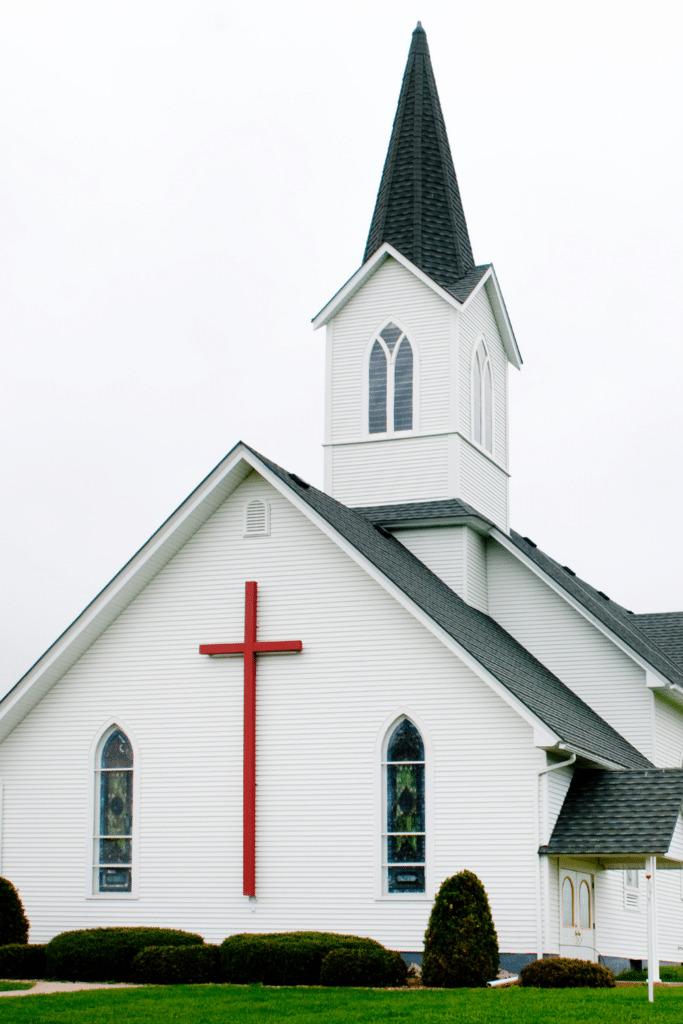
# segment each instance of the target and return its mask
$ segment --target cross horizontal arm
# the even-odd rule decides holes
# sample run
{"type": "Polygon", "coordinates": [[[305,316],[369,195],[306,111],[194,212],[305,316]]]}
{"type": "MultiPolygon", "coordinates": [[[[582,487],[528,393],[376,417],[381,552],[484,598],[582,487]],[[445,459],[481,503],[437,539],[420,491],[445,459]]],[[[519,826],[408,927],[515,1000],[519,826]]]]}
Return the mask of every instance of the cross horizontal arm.
{"type": "Polygon", "coordinates": [[[302,641],[283,641],[281,642],[257,642],[253,645],[253,649],[256,653],[298,651],[302,650],[302,641]]]}
{"type": "Polygon", "coordinates": [[[203,644],[199,646],[199,653],[205,655],[232,654],[243,654],[245,649],[245,643],[237,643],[235,644],[203,644]]]}

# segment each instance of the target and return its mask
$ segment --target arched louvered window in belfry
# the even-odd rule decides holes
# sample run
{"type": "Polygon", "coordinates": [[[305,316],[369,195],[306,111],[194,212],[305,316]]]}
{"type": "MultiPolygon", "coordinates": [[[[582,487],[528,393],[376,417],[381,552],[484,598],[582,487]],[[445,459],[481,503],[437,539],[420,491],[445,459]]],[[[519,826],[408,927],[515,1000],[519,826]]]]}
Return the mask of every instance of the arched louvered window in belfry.
{"type": "Polygon", "coordinates": [[[402,329],[389,322],[378,334],[372,345],[368,367],[368,430],[370,434],[399,432],[413,429],[414,421],[414,357],[412,345],[402,329]]]}
{"type": "Polygon", "coordinates": [[[134,759],[132,745],[123,731],[116,725],[101,744],[96,766],[96,816],[94,854],[94,893],[130,893],[132,888],[133,840],[133,777],[134,759]]]}
{"type": "Polygon", "coordinates": [[[491,363],[486,347],[482,338],[477,345],[475,350],[472,368],[472,432],[474,441],[489,451],[493,452],[493,387],[491,363]]]}
{"type": "Polygon", "coordinates": [[[409,719],[403,718],[393,730],[388,740],[384,767],[386,789],[386,831],[383,837],[383,867],[386,893],[425,893],[426,834],[425,827],[425,756],[424,743],[419,731],[409,719]]]}

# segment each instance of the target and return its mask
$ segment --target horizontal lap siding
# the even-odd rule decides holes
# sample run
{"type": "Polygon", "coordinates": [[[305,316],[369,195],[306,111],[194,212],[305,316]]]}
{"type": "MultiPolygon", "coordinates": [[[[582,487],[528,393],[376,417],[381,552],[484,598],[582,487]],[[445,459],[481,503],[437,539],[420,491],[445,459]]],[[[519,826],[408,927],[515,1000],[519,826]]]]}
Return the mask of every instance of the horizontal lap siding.
{"type": "Polygon", "coordinates": [[[465,528],[466,558],[466,576],[467,588],[466,601],[486,614],[488,610],[486,556],[486,541],[481,535],[469,528],[465,528]]]}
{"type": "Polygon", "coordinates": [[[645,685],[645,673],[607,638],[513,555],[491,540],[487,555],[489,590],[489,614],[600,715],[648,758],[652,756],[652,695],[645,685]]]}
{"type": "Polygon", "coordinates": [[[448,440],[446,436],[433,437],[415,437],[334,447],[332,457],[333,496],[343,503],[353,506],[448,498],[448,440]]]}
{"type": "Polygon", "coordinates": [[[420,364],[420,431],[438,431],[447,429],[449,405],[450,306],[396,261],[389,258],[334,319],[332,386],[332,442],[361,438],[365,431],[362,408],[364,354],[373,335],[387,318],[396,317],[410,333],[416,345],[420,364]]]}
{"type": "Polygon", "coordinates": [[[464,599],[464,562],[465,558],[464,549],[466,527],[425,527],[427,528],[403,529],[395,531],[395,537],[411,551],[441,579],[464,599]]]}
{"type": "Polygon", "coordinates": [[[0,746],[0,776],[5,781],[4,872],[19,888],[32,924],[32,941],[43,941],[64,929],[100,925],[169,925],[195,930],[214,942],[233,932],[312,928],[370,935],[397,949],[420,950],[430,902],[375,902],[375,746],[380,727],[400,706],[407,705],[425,722],[435,756],[435,882],[465,867],[479,873],[489,893],[502,950],[525,951],[535,948],[533,797],[541,755],[532,746],[531,728],[377,584],[254,473],[0,746]],[[137,814],[140,828],[140,898],[136,901],[86,901],[84,894],[87,865],[89,750],[94,737],[111,716],[124,722],[139,744],[137,814]],[[259,582],[259,638],[303,640],[302,654],[258,660],[258,797],[257,902],[241,896],[242,659],[212,660],[198,655],[198,644],[242,639],[244,580],[259,582]],[[272,509],[270,538],[242,538],[243,504],[254,496],[268,498],[272,509]]]}
{"type": "Polygon", "coordinates": [[[683,756],[683,710],[680,706],[669,702],[666,697],[655,691],[654,696],[655,736],[655,762],[658,767],[681,767],[683,756]]]}
{"type": "Polygon", "coordinates": [[[508,478],[504,472],[466,441],[458,437],[460,449],[460,482],[459,497],[478,511],[492,520],[507,533],[508,527],[508,478]]]}

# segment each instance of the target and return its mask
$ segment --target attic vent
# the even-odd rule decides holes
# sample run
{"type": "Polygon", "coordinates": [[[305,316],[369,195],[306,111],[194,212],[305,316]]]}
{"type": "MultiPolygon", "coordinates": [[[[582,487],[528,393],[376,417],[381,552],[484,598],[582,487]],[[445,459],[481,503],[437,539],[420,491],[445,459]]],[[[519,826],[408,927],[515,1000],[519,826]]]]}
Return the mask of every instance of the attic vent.
{"type": "Polygon", "coordinates": [[[268,503],[260,499],[253,499],[247,504],[245,509],[244,530],[244,536],[260,536],[269,535],[270,531],[270,520],[268,503]]]}
{"type": "Polygon", "coordinates": [[[640,908],[640,897],[638,892],[625,890],[624,895],[624,908],[627,910],[633,910],[638,911],[640,908]]]}

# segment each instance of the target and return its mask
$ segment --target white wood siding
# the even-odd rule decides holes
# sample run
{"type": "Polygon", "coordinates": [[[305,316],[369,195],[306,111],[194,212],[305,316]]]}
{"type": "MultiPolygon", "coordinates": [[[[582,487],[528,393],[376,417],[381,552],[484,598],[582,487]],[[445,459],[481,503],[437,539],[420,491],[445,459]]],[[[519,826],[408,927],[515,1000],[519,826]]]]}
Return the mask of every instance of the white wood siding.
{"type": "Polygon", "coordinates": [[[655,751],[654,763],[661,768],[671,767],[680,768],[683,760],[683,710],[680,706],[669,701],[666,696],[654,690],[655,751]]]}
{"type": "Polygon", "coordinates": [[[491,520],[504,531],[508,533],[508,478],[505,472],[463,438],[458,437],[460,478],[459,497],[491,520]]]}
{"type": "Polygon", "coordinates": [[[486,541],[477,533],[467,526],[450,526],[403,529],[394,531],[395,536],[441,579],[467,602],[482,611],[487,612],[486,541]]]}
{"type": "Polygon", "coordinates": [[[486,560],[487,542],[479,533],[465,526],[466,571],[465,576],[465,601],[484,612],[488,612],[488,594],[486,560]]]}
{"type": "Polygon", "coordinates": [[[0,776],[5,780],[4,871],[18,887],[32,924],[31,941],[44,941],[64,929],[113,924],[176,926],[197,931],[213,942],[235,932],[315,928],[373,936],[395,949],[420,950],[431,903],[375,900],[374,748],[381,725],[403,704],[413,709],[428,729],[435,757],[435,884],[464,867],[476,871],[487,888],[503,952],[535,950],[535,859],[534,809],[538,771],[546,759],[534,746],[530,727],[346,555],[256,474],[251,475],[80,659],[0,746],[0,776]],[[87,900],[89,751],[94,737],[112,716],[128,725],[138,744],[140,879],[138,900],[87,900]],[[258,800],[257,901],[241,896],[242,659],[212,660],[198,655],[198,643],[239,640],[243,634],[244,580],[259,582],[259,638],[303,640],[301,655],[260,659],[258,671],[258,800]],[[242,537],[244,503],[255,496],[271,502],[271,537],[242,537]]]}
{"type": "Polygon", "coordinates": [[[653,756],[653,699],[651,691],[646,688],[644,671],[521,562],[490,539],[487,556],[489,595],[489,614],[649,759],[653,756]]]}
{"type": "Polygon", "coordinates": [[[471,370],[474,347],[479,338],[483,334],[492,364],[494,395],[494,457],[507,468],[508,456],[507,427],[507,375],[508,361],[487,293],[483,287],[467,307],[460,319],[460,429],[465,437],[472,439],[472,421],[471,370]]]}
{"type": "Polygon", "coordinates": [[[363,443],[356,445],[337,445],[332,450],[332,495],[344,504],[352,506],[439,499],[448,497],[448,439],[446,435],[426,437],[415,437],[363,443]]]}

